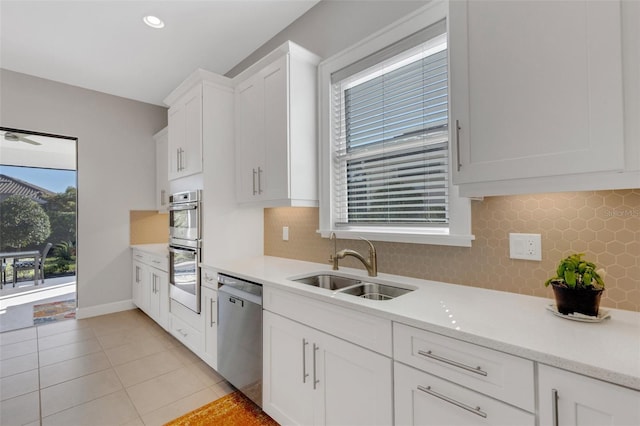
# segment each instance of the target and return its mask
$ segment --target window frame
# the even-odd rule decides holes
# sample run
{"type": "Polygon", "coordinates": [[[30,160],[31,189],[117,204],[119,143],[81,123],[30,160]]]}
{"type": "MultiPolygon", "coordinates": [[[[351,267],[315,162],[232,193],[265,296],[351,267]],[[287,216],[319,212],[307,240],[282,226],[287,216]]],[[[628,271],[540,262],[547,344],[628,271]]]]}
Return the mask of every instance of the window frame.
{"type": "MultiPolygon", "coordinates": [[[[331,110],[331,74],[348,66],[441,20],[446,19],[447,34],[449,30],[448,6],[446,1],[434,1],[347,49],[322,62],[318,69],[319,127],[319,232],[322,237],[329,237],[333,231],[338,238],[355,238],[362,237],[375,241],[381,241],[470,247],[474,237],[471,233],[471,212],[470,199],[459,196],[458,187],[452,184],[452,165],[453,161],[449,161],[449,228],[381,225],[377,226],[364,226],[360,225],[336,227],[333,215],[333,152],[331,110]]],[[[454,160],[456,154],[452,136],[454,127],[449,116],[449,158],[454,160]]],[[[449,83],[449,111],[451,111],[451,88],[449,83]]],[[[449,68],[449,81],[452,72],[449,68]]]]}

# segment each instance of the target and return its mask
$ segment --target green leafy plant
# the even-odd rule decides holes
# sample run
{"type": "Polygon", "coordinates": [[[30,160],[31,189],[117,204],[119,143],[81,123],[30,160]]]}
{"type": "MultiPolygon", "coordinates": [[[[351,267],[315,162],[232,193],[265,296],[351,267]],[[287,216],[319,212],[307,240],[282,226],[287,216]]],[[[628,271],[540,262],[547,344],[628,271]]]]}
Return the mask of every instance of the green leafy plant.
{"type": "Polygon", "coordinates": [[[604,272],[601,270],[596,270],[596,264],[582,259],[583,253],[575,253],[560,261],[556,272],[556,276],[551,278],[545,282],[545,287],[552,283],[563,284],[567,287],[573,289],[602,289],[606,286],[601,276],[604,272]]]}
{"type": "Polygon", "coordinates": [[[71,241],[63,241],[57,244],[56,244],[54,252],[56,256],[65,260],[70,261],[75,254],[75,244],[71,241]]]}

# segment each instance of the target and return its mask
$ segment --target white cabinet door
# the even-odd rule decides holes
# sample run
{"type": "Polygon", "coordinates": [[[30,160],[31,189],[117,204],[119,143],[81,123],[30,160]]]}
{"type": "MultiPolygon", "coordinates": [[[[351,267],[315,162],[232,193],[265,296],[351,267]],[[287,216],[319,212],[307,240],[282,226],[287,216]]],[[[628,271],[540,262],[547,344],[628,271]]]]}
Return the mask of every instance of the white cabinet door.
{"type": "Polygon", "coordinates": [[[198,84],[172,105],[168,113],[168,154],[169,158],[168,173],[170,180],[202,172],[202,84],[198,84]]]}
{"type": "Polygon", "coordinates": [[[152,267],[148,267],[149,287],[149,300],[148,307],[146,311],[149,316],[156,321],[159,325],[165,329],[168,329],[169,304],[168,273],[152,267]]]}
{"type": "Polygon", "coordinates": [[[258,174],[258,187],[262,199],[269,200],[288,199],[290,195],[289,190],[290,163],[289,152],[289,128],[288,93],[287,79],[289,55],[285,55],[261,71],[260,76],[262,84],[264,120],[264,126],[263,135],[265,147],[263,151],[264,157],[262,162],[264,170],[258,174]]]}
{"type": "Polygon", "coordinates": [[[267,311],[263,311],[263,409],[281,425],[312,425],[317,424],[315,417],[315,405],[318,398],[314,389],[313,381],[312,344],[309,336],[311,329],[267,311]]]}
{"type": "Polygon", "coordinates": [[[217,291],[204,286],[202,286],[201,293],[201,313],[203,321],[204,321],[203,336],[204,341],[203,346],[204,349],[201,358],[214,369],[217,369],[217,291]]]}
{"type": "Polygon", "coordinates": [[[381,355],[271,313],[264,310],[264,360],[263,409],[281,424],[317,425],[332,424],[342,424],[367,426],[392,424],[392,377],[391,360],[381,355]]]}
{"type": "MultiPolygon", "coordinates": [[[[452,110],[450,115],[452,146],[457,148],[458,167],[453,167],[455,184],[462,184],[621,170],[624,166],[624,151],[620,5],[619,1],[495,1],[450,1],[450,46],[452,110]]],[[[552,183],[546,190],[555,190],[552,183]]]]}
{"type": "Polygon", "coordinates": [[[236,189],[238,202],[250,202],[260,197],[258,185],[258,174],[263,173],[264,161],[263,109],[262,79],[257,75],[238,85],[235,91],[236,113],[236,189]]]}
{"type": "Polygon", "coordinates": [[[392,362],[389,358],[324,333],[319,333],[311,347],[315,344],[318,380],[317,386],[323,398],[321,424],[334,425],[340,424],[358,426],[384,426],[393,424],[392,393],[392,362]]]}
{"type": "Polygon", "coordinates": [[[185,131],[185,109],[183,104],[176,104],[169,109],[168,114],[168,179],[171,180],[181,177],[180,170],[181,147],[184,147],[185,131]]]}
{"type": "Polygon", "coordinates": [[[394,366],[395,412],[395,422],[397,426],[414,425],[426,426],[430,425],[449,426],[495,425],[509,426],[516,425],[520,426],[535,425],[535,415],[521,410],[476,392],[399,363],[395,361],[394,366]]]}
{"type": "Polygon", "coordinates": [[[156,207],[159,212],[167,212],[169,192],[168,183],[168,131],[166,127],[154,136],[156,143],[156,207]]]}
{"type": "Polygon", "coordinates": [[[288,146],[289,142],[288,125],[287,55],[285,55],[236,88],[237,134],[238,202],[259,202],[288,198],[289,164],[288,146]]]}
{"type": "Polygon", "coordinates": [[[550,425],[567,426],[606,425],[615,426],[640,424],[640,392],[544,365],[539,365],[539,404],[540,426],[550,425]]]}
{"type": "Polygon", "coordinates": [[[318,57],[291,42],[288,42],[245,71],[248,77],[242,74],[235,90],[236,110],[236,166],[237,170],[236,189],[238,203],[250,203],[265,207],[290,206],[317,206],[316,129],[316,76],[318,57]]]}
{"type": "Polygon", "coordinates": [[[133,263],[133,273],[132,277],[133,287],[132,286],[133,300],[134,304],[141,309],[146,312],[149,307],[150,300],[149,267],[140,261],[134,260],[133,263]]]}

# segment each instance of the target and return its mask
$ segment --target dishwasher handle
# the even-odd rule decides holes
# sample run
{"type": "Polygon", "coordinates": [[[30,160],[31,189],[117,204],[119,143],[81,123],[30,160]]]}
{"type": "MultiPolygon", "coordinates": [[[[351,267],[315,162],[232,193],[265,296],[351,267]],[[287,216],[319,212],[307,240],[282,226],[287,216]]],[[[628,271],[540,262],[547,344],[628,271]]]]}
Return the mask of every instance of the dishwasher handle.
{"type": "Polygon", "coordinates": [[[228,296],[228,302],[232,303],[241,308],[244,307],[244,300],[233,296],[228,296]]]}

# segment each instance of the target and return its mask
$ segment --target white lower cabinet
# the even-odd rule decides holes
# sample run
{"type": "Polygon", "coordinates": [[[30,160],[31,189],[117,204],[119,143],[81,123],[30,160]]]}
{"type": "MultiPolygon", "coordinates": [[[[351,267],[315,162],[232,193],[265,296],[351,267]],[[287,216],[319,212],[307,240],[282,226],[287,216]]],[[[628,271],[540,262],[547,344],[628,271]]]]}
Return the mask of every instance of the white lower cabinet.
{"type": "Polygon", "coordinates": [[[280,424],[319,425],[389,425],[393,423],[392,406],[392,362],[389,358],[270,312],[264,311],[263,359],[264,367],[263,409],[280,424]]]}
{"type": "Polygon", "coordinates": [[[148,278],[148,266],[143,263],[139,260],[135,260],[136,258],[134,253],[134,259],[132,263],[133,268],[132,281],[132,298],[133,302],[136,306],[144,311],[148,310],[150,294],[148,278]]]}
{"type": "Polygon", "coordinates": [[[132,282],[132,299],[134,304],[148,315],[161,326],[165,329],[169,328],[168,319],[169,314],[168,263],[167,257],[143,252],[139,250],[134,250],[132,260],[133,271],[132,282]]]}
{"type": "Polygon", "coordinates": [[[168,329],[169,302],[168,273],[155,268],[149,268],[149,280],[150,287],[149,298],[148,315],[158,323],[163,329],[168,329]]]}
{"type": "MultiPolygon", "coordinates": [[[[201,314],[203,322],[203,351],[200,356],[208,365],[217,370],[217,290],[203,282],[201,290],[201,314]]],[[[212,274],[203,270],[203,277],[207,274],[212,274]]]]}
{"type": "Polygon", "coordinates": [[[511,406],[499,401],[432,375],[402,364],[394,362],[395,426],[410,425],[457,425],[461,426],[482,425],[502,425],[506,426],[523,425],[535,426],[535,415],[511,406]]]}
{"type": "Polygon", "coordinates": [[[615,385],[556,368],[543,365],[539,365],[539,381],[538,390],[540,426],[554,425],[561,426],[607,425],[614,426],[623,426],[640,425],[640,392],[615,385]]]}
{"type": "Polygon", "coordinates": [[[201,314],[196,313],[177,302],[170,300],[170,333],[178,340],[186,346],[197,355],[201,357],[203,346],[203,327],[201,314]]]}

